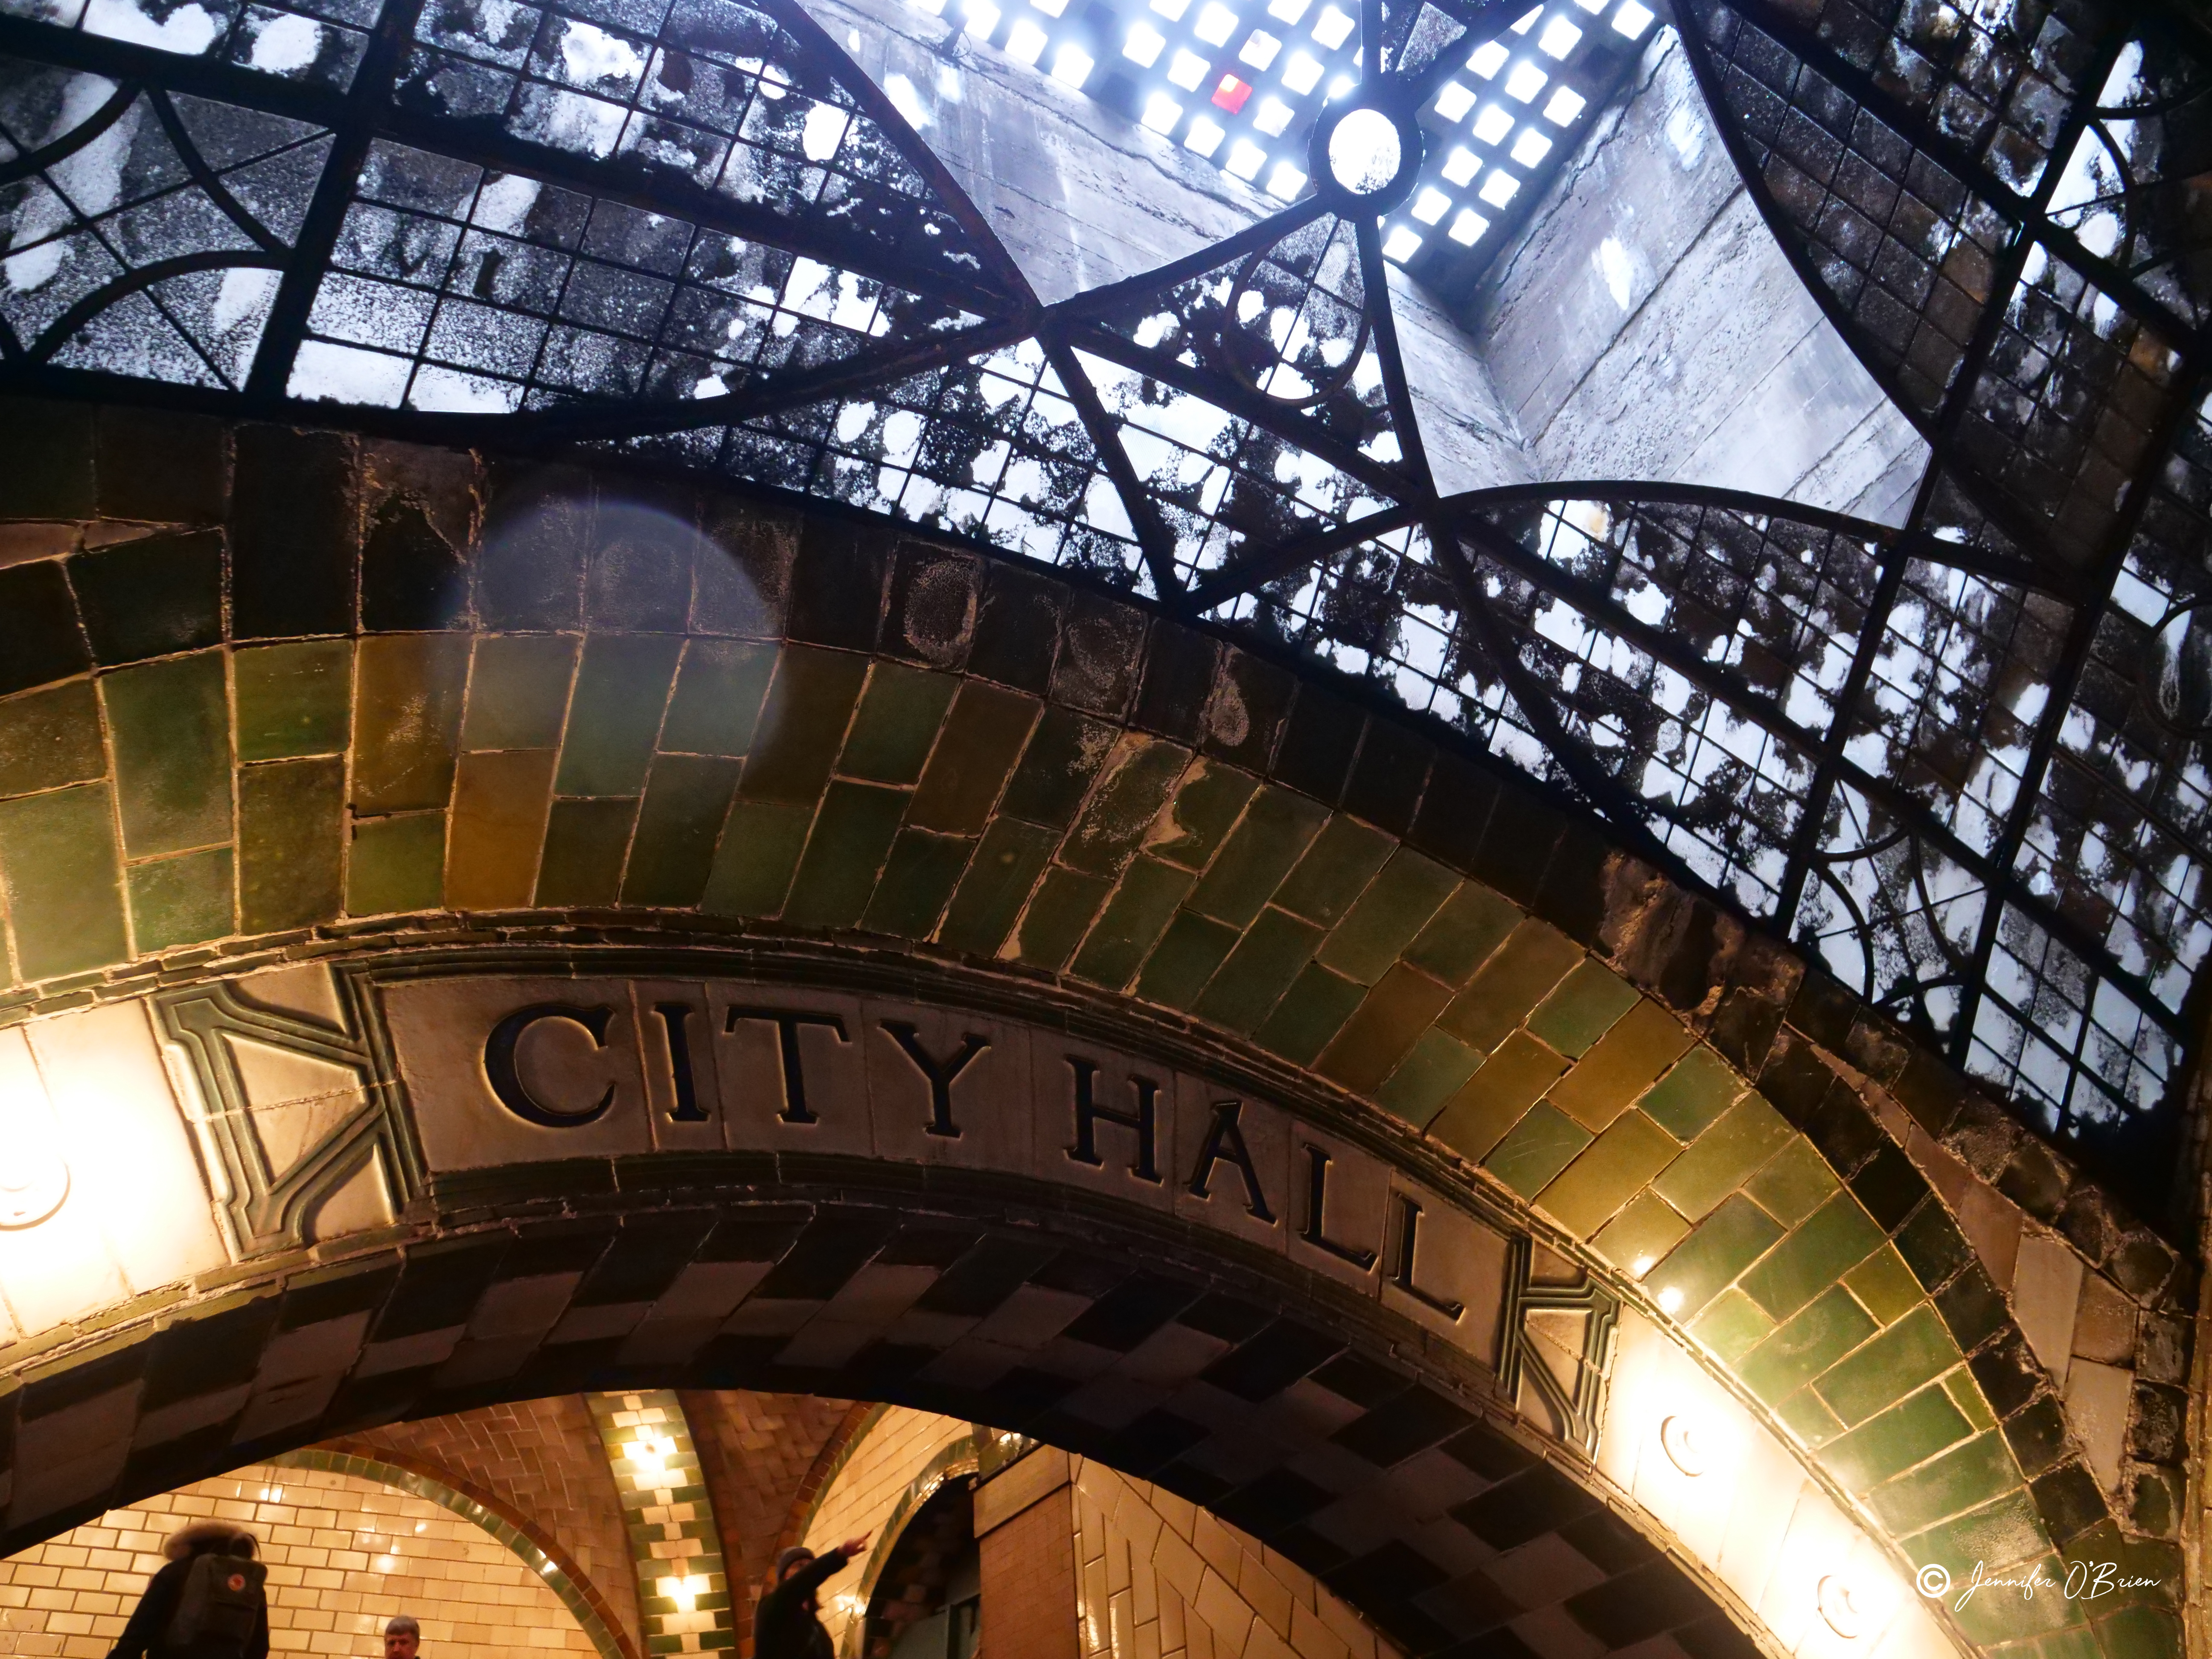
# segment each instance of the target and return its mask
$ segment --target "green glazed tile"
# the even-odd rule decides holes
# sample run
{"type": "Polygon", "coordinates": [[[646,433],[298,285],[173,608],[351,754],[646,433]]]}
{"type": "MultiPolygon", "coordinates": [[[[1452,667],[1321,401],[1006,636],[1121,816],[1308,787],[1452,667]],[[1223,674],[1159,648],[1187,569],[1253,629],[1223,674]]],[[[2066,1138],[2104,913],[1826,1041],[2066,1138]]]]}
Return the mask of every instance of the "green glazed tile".
{"type": "Polygon", "coordinates": [[[1680,1212],[1695,1221],[1742,1185],[1793,1133],[1788,1123],[1761,1097],[1749,1096],[1700,1135],[1655,1182],[1655,1188],[1680,1212]]]}
{"type": "Polygon", "coordinates": [[[662,751],[732,758],[745,756],[750,748],[776,662],[776,649],[764,644],[720,639],[693,638],[686,642],[658,744],[662,751]]]}
{"type": "Polygon", "coordinates": [[[1006,787],[1000,810],[1011,816],[1040,824],[1062,829],[1070,823],[1115,747],[1119,733],[1111,726],[1064,708],[1048,708],[1038,722],[1006,787]]]}
{"type": "Polygon", "coordinates": [[[665,710],[683,641],[665,636],[609,635],[587,637],[577,673],[555,785],[556,795],[629,797],[641,791],[665,710]]]}
{"type": "Polygon", "coordinates": [[[1838,1279],[1842,1273],[1864,1259],[1884,1243],[1884,1236],[1851,1194],[1839,1191],[1785,1239],[1743,1279],[1743,1289],[1773,1316],[1783,1320],[1838,1279]]]}
{"type": "Polygon", "coordinates": [[[829,786],[782,912],[784,921],[803,927],[848,927],[858,921],[872,891],[902,819],[910,793],[903,789],[838,780],[829,786]]]}
{"type": "Polygon", "coordinates": [[[1248,773],[1209,758],[1201,758],[1188,770],[1148,844],[1147,854],[1193,872],[1202,871],[1214,856],[1256,788],[1258,781],[1248,773]]]}
{"type": "MultiPolygon", "coordinates": [[[[2045,1556],[2051,1551],[2048,1538],[2026,1489],[2017,1489],[1964,1515],[1945,1520],[1902,1540],[1906,1558],[1917,1563],[1936,1562],[1949,1567],[1955,1584],[1970,1581],[1973,1564],[1981,1561],[1990,1573],[2045,1556]]],[[[2001,1601],[2014,1611],[2032,1604],[2016,1592],[2001,1598],[1984,1591],[1969,1602],[1970,1608],[1986,1601],[2001,1601]]],[[[2063,1597],[2038,1594],[2035,1601],[2063,1601],[2063,1597]]],[[[2012,1634],[2030,1632],[2014,1625],[2012,1634]]],[[[1998,1626],[1990,1633],[1999,1636],[2006,1627],[1998,1626]]],[[[2063,1578],[2063,1570],[2050,1576],[2063,1578]]]]}
{"type": "Polygon", "coordinates": [[[577,653],[577,641],[570,637],[537,635],[485,635],[476,640],[462,729],[463,747],[474,750],[557,749],[565,720],[577,653]]]}
{"type": "Polygon", "coordinates": [[[1979,1431],[1995,1427],[1997,1420],[1970,1371],[1960,1370],[1947,1374],[1942,1382],[1946,1393],[1975,1430],[1979,1431]]]}
{"type": "Polygon", "coordinates": [[[1455,1036],[1486,1052],[1496,1048],[1584,956],[1579,946],[1547,925],[1531,919],[1521,922],[1504,943],[1496,950],[1455,1000],[1440,1023],[1455,1036]]]}
{"type": "Polygon", "coordinates": [[[1331,817],[1283,883],[1275,901],[1282,908],[1326,927],[1334,925],[1346,915],[1396,846],[1389,837],[1341,813],[1331,817]]]}
{"type": "Polygon", "coordinates": [[[908,827],[897,835],[860,925],[869,932],[921,941],[932,936],[976,844],[971,836],[944,835],[908,827]]]}
{"type": "Polygon", "coordinates": [[[1817,1449],[1843,1432],[1843,1425],[1809,1387],[1788,1397],[1775,1410],[1784,1426],[1805,1445],[1817,1449]]]}
{"type": "Polygon", "coordinates": [[[1697,1046],[1683,1055],[1639,1103],[1644,1111],[1685,1142],[1697,1139],[1746,1091],[1741,1079],[1711,1049],[1697,1046]]]}
{"type": "Polygon", "coordinates": [[[1718,1295],[1690,1326],[1692,1335],[1725,1364],[1734,1367],[1775,1330],[1775,1322],[1733,1285],[1718,1295]]]}
{"type": "Polygon", "coordinates": [[[1594,1130],[1601,1130],[1642,1095],[1650,1083],[1692,1043],[1692,1035],[1669,1012],[1650,1000],[1641,1000],[1592,1047],[1553,1090],[1552,1103],[1594,1130]]]}
{"type": "Polygon", "coordinates": [[[1424,1032],[1374,1096],[1378,1105],[1417,1128],[1425,1127],[1446,1102],[1484,1062],[1484,1056],[1434,1027],[1424,1032]]]}
{"type": "Polygon", "coordinates": [[[1844,1282],[1880,1325],[1893,1322],[1923,1298],[1924,1292],[1893,1244],[1887,1244],[1844,1276],[1844,1282]]]}
{"type": "Polygon", "coordinates": [[[1063,965],[1105,900],[1112,884],[1106,879],[1054,866],[1049,867],[1024,911],[1010,948],[1016,959],[1035,967],[1055,972],[1063,965]]]}
{"type": "Polygon", "coordinates": [[[81,680],[0,699],[0,797],[29,793],[100,778],[106,769],[95,692],[90,680],[81,680]]]}
{"type": "Polygon", "coordinates": [[[622,883],[621,895],[623,903],[683,908],[698,903],[712,868],[714,853],[736,787],[742,762],[733,758],[687,754],[662,754],[653,759],[622,883]]]}
{"type": "Polygon", "coordinates": [[[1268,785],[1256,792],[1228,841],[1193,894],[1191,908],[1239,929],[1249,924],[1320,831],[1329,814],[1319,804],[1286,789],[1268,785]]]}
{"type": "Polygon", "coordinates": [[[979,955],[995,955],[1010,930],[1051,853],[1057,832],[1001,817],[985,833],[955,894],[939,936],[944,944],[979,955]]]}
{"type": "Polygon", "coordinates": [[[2152,1606],[2127,1607],[2099,1620],[2094,1627],[2097,1644],[2105,1659],[2180,1659],[2185,1650],[2181,1624],[2172,1613],[2152,1606]]]}
{"type": "Polygon", "coordinates": [[[232,787],[224,653],[216,650],[125,668],[103,677],[99,685],[113,746],[125,857],[141,858],[228,841],[232,829],[232,787]]]}
{"type": "Polygon", "coordinates": [[[636,799],[556,799],[551,805],[534,898],[540,906],[604,906],[616,902],[623,866],[640,805],[636,799]]]}
{"type": "Polygon", "coordinates": [[[1771,1407],[1790,1395],[1873,1335],[1876,1328],[1869,1316],[1839,1285],[1818,1297],[1788,1318],[1737,1366],[1738,1376],[1756,1396],[1771,1407]]]}
{"type": "Polygon", "coordinates": [[[1169,924],[1195,879],[1189,872],[1143,854],[1130,863],[1119,884],[1076,955],[1071,971],[1078,977],[1116,991],[1127,986],[1169,924]]]}
{"type": "Polygon", "coordinates": [[[817,811],[814,803],[752,802],[740,798],[732,805],[699,905],[708,915],[747,917],[772,917],[781,910],[817,811]]]}
{"type": "Polygon", "coordinates": [[[300,759],[242,767],[238,773],[240,904],[241,932],[253,933],[304,927],[337,916],[343,903],[342,865],[345,769],[342,757],[300,759]]]}
{"type": "Polygon", "coordinates": [[[1565,1115],[1540,1103],[1531,1109],[1483,1159],[1483,1166],[1522,1197],[1531,1198],[1558,1175],[1592,1140],[1589,1132],[1565,1115]]]}
{"type": "Polygon", "coordinates": [[[1179,912],[1146,960],[1137,985],[1137,994],[1148,1000],[1183,1010],[1190,1009],[1240,937],[1233,927],[1187,910],[1179,912]]]}
{"type": "Polygon", "coordinates": [[[340,639],[241,647],[234,651],[232,667],[235,701],[235,741],[240,764],[285,758],[335,754],[344,750],[349,738],[352,696],[352,642],[340,639]]]}
{"type": "Polygon", "coordinates": [[[908,811],[908,823],[922,830],[973,836],[981,832],[1038,714],[1036,699],[976,681],[961,683],[940,737],[923,771],[908,811]]]}
{"type": "Polygon", "coordinates": [[[134,949],[143,954],[222,938],[234,932],[234,879],[233,848],[222,845],[126,868],[134,949]]]}
{"type": "Polygon", "coordinates": [[[1855,1494],[1863,1494],[1907,1469],[1912,1468],[1972,1435],[1973,1429],[1942,1386],[1933,1386],[1919,1390],[1906,1400],[1840,1437],[1824,1450],[1823,1463],[1855,1494]]]}
{"type": "Polygon", "coordinates": [[[874,664],[855,713],[836,770],[840,775],[879,783],[909,785],[918,781],[959,683],[955,677],[880,660],[874,664]]]}
{"type": "MultiPolygon", "coordinates": [[[[2093,1626],[2078,1625],[2045,1637],[2031,1648],[2021,1651],[2034,1659],[2104,1659],[2104,1652],[2093,1626]]],[[[2180,1650],[2178,1646],[2166,1659],[2179,1659],[2180,1650]]]]}
{"type": "Polygon", "coordinates": [[[1458,990],[1467,988],[1474,975],[1511,936],[1524,919],[1523,913],[1488,887],[1470,881],[1457,887],[1437,914],[1422,927],[1406,954],[1407,960],[1458,990]]]}
{"type": "Polygon", "coordinates": [[[1366,988],[1310,962],[1256,1035],[1256,1040],[1267,1049],[1298,1065],[1310,1064],[1352,1016],[1367,994],[1366,988]]]}
{"type": "Polygon", "coordinates": [[[1249,1033],[1261,1026],[1310,959],[1322,936],[1320,927],[1270,907],[1248,929],[1208,984],[1195,1010],[1200,1017],[1233,1030],[1249,1033]]]}
{"type": "Polygon", "coordinates": [[[449,804],[459,746],[469,660],[469,640],[459,634],[373,635],[358,644],[353,743],[353,798],[356,812],[365,816],[443,807],[449,804]]]}
{"type": "Polygon", "coordinates": [[[1686,1235],[1690,1224],[1657,1196],[1647,1192],[1636,1198],[1595,1236],[1591,1244],[1602,1256],[1633,1278],[1639,1279],[1686,1235]]]}
{"type": "Polygon", "coordinates": [[[1781,1228],[1741,1194],[1729,1197],[1694,1228],[1689,1236],[1647,1278],[1669,1314],[1681,1322],[1691,1321],[1723,1288],[1732,1283],[1780,1239],[1781,1228]]]}
{"type": "Polygon", "coordinates": [[[1572,1059],[1584,1055],[1637,1003],[1638,993],[1618,975],[1595,961],[1586,961],[1577,966],[1528,1018],[1529,1031],[1572,1059]]]}
{"type": "Polygon", "coordinates": [[[804,804],[820,799],[864,684],[867,659],[847,653],[795,645],[785,647],[758,723],[739,787],[743,797],[804,804]]]}
{"type": "MultiPolygon", "coordinates": [[[[1454,891],[1458,878],[1443,866],[1410,849],[1399,847],[1329,935],[1318,957],[1327,966],[1359,982],[1371,984],[1383,974],[1454,891]]],[[[1451,981],[1431,967],[1432,976],[1451,981]]]]}
{"type": "Polygon", "coordinates": [[[1793,1137],[1746,1184],[1747,1194],[1788,1227],[1804,1220],[1840,1190],[1841,1184],[1826,1162],[1807,1139],[1793,1137]]]}
{"type": "Polygon", "coordinates": [[[447,815],[432,811],[356,822],[348,868],[346,909],[352,915],[369,915],[433,909],[441,903],[447,815]]]}
{"type": "Polygon", "coordinates": [[[1529,1110],[1565,1066],[1565,1060],[1522,1031],[1509,1036],[1460,1089],[1443,1105],[1429,1126],[1429,1133],[1469,1159],[1480,1161],[1529,1110]]]}
{"type": "MultiPolygon", "coordinates": [[[[1629,1110],[1614,1120],[1579,1158],[1549,1187],[1537,1195],[1536,1202],[1578,1237],[1589,1238],[1641,1191],[1678,1149],[1673,1138],[1638,1111],[1629,1110]]],[[[1556,1085],[1544,1103],[1557,1109],[1559,1089],[1556,1085]]],[[[1570,1112],[1587,1128],[1589,1121],[1570,1112]]]]}
{"type": "Polygon", "coordinates": [[[97,967],[128,956],[112,802],[106,784],[89,784],[0,803],[0,885],[4,885],[22,977],[33,981],[97,967]]]}
{"type": "Polygon", "coordinates": [[[1401,964],[1376,984],[1322,1056],[1319,1069],[1331,1079],[1358,1093],[1370,1093],[1380,1085],[1442,1010],[1449,994],[1446,988],[1401,964]]]}
{"type": "Polygon", "coordinates": [[[1931,1305],[1922,1304],[1816,1382],[1817,1389],[1846,1425],[1856,1425],[1937,1376],[1960,1361],[1960,1353],[1931,1305]]]}
{"type": "Polygon", "coordinates": [[[1135,853],[1189,762],[1188,751],[1171,744],[1133,736],[1120,743],[1061,850],[1060,860],[1072,868],[1099,877],[1117,877],[1135,853]]]}

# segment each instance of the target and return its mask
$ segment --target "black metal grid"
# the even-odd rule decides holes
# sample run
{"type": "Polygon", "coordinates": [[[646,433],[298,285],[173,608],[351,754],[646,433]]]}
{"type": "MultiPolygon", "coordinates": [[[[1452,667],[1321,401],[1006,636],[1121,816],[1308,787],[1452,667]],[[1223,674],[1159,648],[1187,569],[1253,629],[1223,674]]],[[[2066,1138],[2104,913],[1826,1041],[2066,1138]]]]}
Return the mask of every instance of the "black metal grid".
{"type": "MultiPolygon", "coordinates": [[[[573,0],[511,10],[496,40],[462,0],[387,0],[348,80],[249,65],[213,43],[171,51],[100,37],[43,12],[1,17],[0,379],[20,387],[152,397],[250,416],[333,421],[521,453],[621,454],[848,503],[1090,574],[1178,613],[1323,660],[1604,815],[1629,844],[1783,932],[2160,1208],[2212,921],[2205,876],[2212,799],[2212,415],[2205,410],[2212,246],[2192,183],[2212,168],[2212,41],[2178,15],[2033,0],[1950,35],[1926,33],[1923,9],[1699,0],[1681,23],[1710,104],[1774,232],[1842,333],[1928,439],[1933,459],[1901,531],[1730,492],[1614,482],[1438,496],[1429,474],[1389,313],[1382,215],[1310,193],[1215,248],[1148,276],[1047,307],[915,132],[792,0],[573,0]],[[367,362],[385,378],[337,403],[326,392],[367,362]]],[[[1451,52],[1381,52],[1382,8],[1359,20],[1369,90],[1419,112],[1507,6],[1457,12],[1451,52]]]]}

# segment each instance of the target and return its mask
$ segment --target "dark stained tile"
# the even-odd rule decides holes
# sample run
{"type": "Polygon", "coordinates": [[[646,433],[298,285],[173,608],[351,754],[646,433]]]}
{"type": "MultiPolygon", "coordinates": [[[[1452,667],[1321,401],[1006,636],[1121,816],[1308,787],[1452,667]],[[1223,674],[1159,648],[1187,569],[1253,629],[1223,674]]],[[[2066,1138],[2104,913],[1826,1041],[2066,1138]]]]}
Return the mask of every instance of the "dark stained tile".
{"type": "Polygon", "coordinates": [[[1131,720],[1136,726],[1189,745],[1198,739],[1214,679],[1218,646],[1212,638],[1156,617],[1146,632],[1144,671],[1131,720]]]}
{"type": "Polygon", "coordinates": [[[0,518],[87,520],[96,514],[92,410],[88,406],[14,397],[0,399],[0,453],[8,455],[9,465],[0,471],[0,518]]]}
{"type": "Polygon", "coordinates": [[[154,523],[212,524],[222,518],[228,474],[226,424],[216,418],[117,404],[100,406],[95,416],[95,459],[100,517],[154,523]]]}
{"type": "MultiPolygon", "coordinates": [[[[919,829],[966,835],[981,833],[1036,719],[1039,704],[1031,697],[969,679],[960,684],[938,741],[922,772],[909,811],[909,823],[919,829]]],[[[1079,717],[1060,714],[1070,725],[1079,717]]]]}
{"type": "Polygon", "coordinates": [[[1145,624],[1142,614],[1129,606],[1095,595],[1077,592],[1069,600],[1052,678],[1051,700],[1109,720],[1121,717],[1129,704],[1142,658],[1145,624]]]}
{"type": "Polygon", "coordinates": [[[0,570],[0,695],[41,685],[88,671],[92,660],[77,617],[73,598],[58,561],[45,560],[0,570]]]}
{"type": "Polygon", "coordinates": [[[1049,688],[1066,589],[1042,575],[994,562],[987,569],[969,664],[971,674],[1042,696],[1049,688]]]}
{"type": "Polygon", "coordinates": [[[453,545],[417,501],[393,495],[376,505],[364,527],[361,560],[361,626],[370,631],[436,630],[465,624],[470,606],[470,582],[465,549],[453,545]]]}
{"type": "Polygon", "coordinates": [[[1224,650],[1205,724],[1204,752],[1258,774],[1266,772],[1274,753],[1277,738],[1291,703],[1297,683],[1289,671],[1231,647],[1224,650]]]}
{"type": "Polygon", "coordinates": [[[966,655],[975,633],[985,563],[973,553],[908,542],[896,549],[891,576],[891,590],[882,647],[887,653],[941,668],[957,668],[966,655]]]}
{"type": "Polygon", "coordinates": [[[1413,822],[1434,752],[1433,744],[1402,727],[1378,718],[1370,720],[1341,801],[1344,810],[1397,837],[1406,835],[1413,822]]]}
{"type": "Polygon", "coordinates": [[[105,667],[218,645],[222,635],[222,541],[218,532],[206,531],[178,534],[156,534],[80,553],[66,564],[94,660],[105,667]]]}
{"type": "Polygon", "coordinates": [[[1114,750],[1117,735],[1115,727],[1064,708],[1048,708],[1037,722],[1007,787],[1000,808],[1004,813],[1036,823],[1062,828],[1071,823],[1098,773],[1114,750]]]}
{"type": "Polygon", "coordinates": [[[1355,705],[1311,682],[1300,684],[1278,751],[1274,775],[1279,782],[1331,806],[1336,805],[1357,751],[1366,718],[1355,705]]]}
{"type": "Polygon", "coordinates": [[[804,803],[817,799],[826,784],[863,686],[868,659],[847,653],[793,646],[784,651],[757,727],[739,788],[747,799],[804,803]]]}
{"type": "Polygon", "coordinates": [[[334,434],[298,432],[270,426],[245,426],[235,431],[230,518],[232,633],[239,640],[348,633],[355,623],[356,562],[354,451],[350,441],[334,434]]]}
{"type": "Polygon", "coordinates": [[[477,563],[477,610],[489,628],[529,629],[574,629],[580,624],[583,570],[592,522],[592,485],[581,469],[495,465],[487,471],[487,501],[477,563]]]}
{"type": "Polygon", "coordinates": [[[586,622],[591,629],[682,633],[691,610],[694,558],[702,545],[696,501],[680,489],[659,489],[641,480],[624,480],[617,489],[601,488],[586,554],[586,622]]]}
{"type": "Polygon", "coordinates": [[[889,562],[877,529],[817,516],[805,520],[799,556],[793,568],[787,633],[793,641],[863,653],[875,648],[886,591],[889,562]]]}
{"type": "Polygon", "coordinates": [[[341,907],[344,763],[340,757],[291,760],[244,767],[238,772],[240,930],[251,933],[303,927],[336,916],[341,907]]]}

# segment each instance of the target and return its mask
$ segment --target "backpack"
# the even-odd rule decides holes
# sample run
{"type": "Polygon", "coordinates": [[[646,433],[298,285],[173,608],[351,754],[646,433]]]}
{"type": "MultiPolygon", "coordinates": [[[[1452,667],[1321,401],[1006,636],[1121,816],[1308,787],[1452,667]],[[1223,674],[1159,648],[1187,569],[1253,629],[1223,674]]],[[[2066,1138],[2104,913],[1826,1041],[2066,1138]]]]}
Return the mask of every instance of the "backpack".
{"type": "Polygon", "coordinates": [[[190,1650],[206,1654],[244,1655],[264,1611],[265,1565],[252,1559],[212,1552],[194,1557],[186,1573],[162,1644],[167,1650],[190,1650]]]}

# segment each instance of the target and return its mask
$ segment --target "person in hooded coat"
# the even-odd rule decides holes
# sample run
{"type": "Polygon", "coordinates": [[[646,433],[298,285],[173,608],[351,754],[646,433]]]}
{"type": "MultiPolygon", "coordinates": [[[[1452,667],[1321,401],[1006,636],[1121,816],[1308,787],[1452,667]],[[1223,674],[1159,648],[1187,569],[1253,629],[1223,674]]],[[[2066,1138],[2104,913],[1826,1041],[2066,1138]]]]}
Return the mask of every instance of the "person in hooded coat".
{"type": "Polygon", "coordinates": [[[754,1613],[755,1659],[833,1659],[834,1650],[830,1637],[820,1621],[818,1592],[822,1585],[866,1550],[868,1540],[864,1534],[819,1556],[800,1546],[784,1550],[777,1559],[774,1585],[762,1597],[754,1613]]]}
{"type": "Polygon", "coordinates": [[[197,1644],[182,1648],[170,1644],[168,1636],[191,1565],[198,1557],[216,1553],[252,1561],[258,1549],[253,1534],[230,1522],[213,1519],[194,1522],[168,1536],[162,1547],[167,1562],[153,1577],[107,1659],[268,1659],[269,1640],[265,1600],[244,1644],[197,1644]]]}

